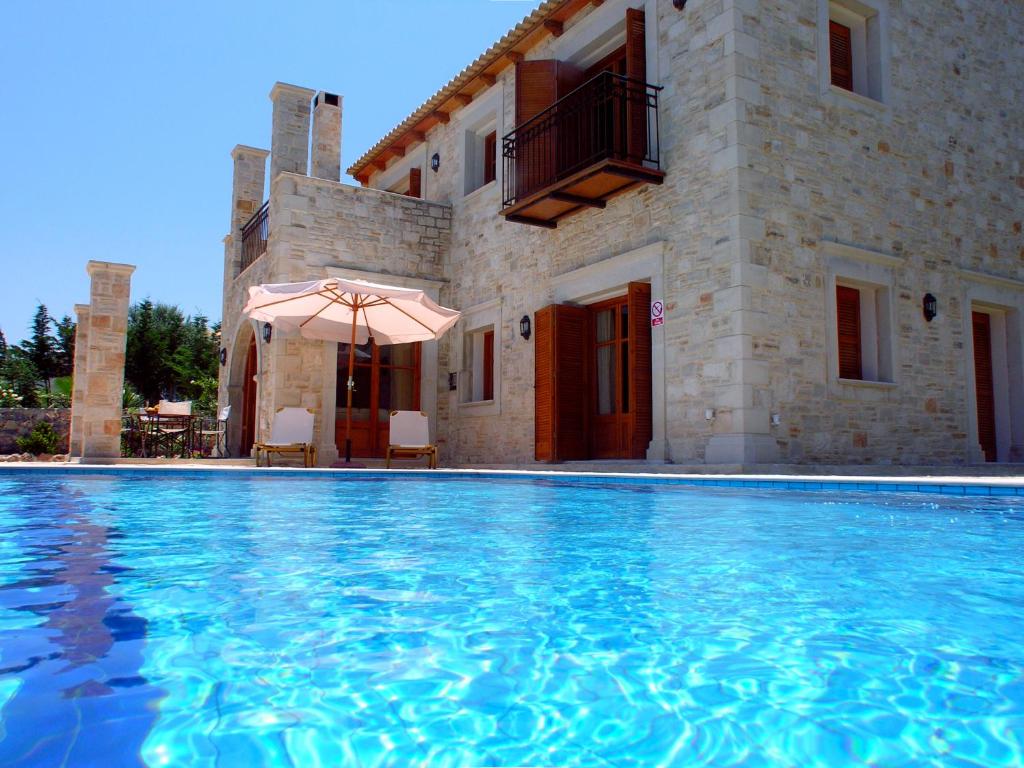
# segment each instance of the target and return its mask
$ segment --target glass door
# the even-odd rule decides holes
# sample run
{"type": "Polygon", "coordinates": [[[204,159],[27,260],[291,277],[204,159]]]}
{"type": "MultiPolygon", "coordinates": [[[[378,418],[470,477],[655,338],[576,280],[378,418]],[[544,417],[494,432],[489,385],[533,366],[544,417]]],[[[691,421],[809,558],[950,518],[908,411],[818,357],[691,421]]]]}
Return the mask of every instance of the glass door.
{"type": "MultiPolygon", "coordinates": [[[[357,345],[355,358],[352,424],[352,456],[363,458],[384,457],[388,443],[390,411],[395,410],[420,410],[420,343],[378,346],[371,340],[365,344],[357,345]]],[[[341,342],[338,346],[336,400],[336,444],[344,452],[349,344],[341,342]]]]}
{"type": "Polygon", "coordinates": [[[594,379],[592,390],[593,405],[590,434],[590,453],[592,458],[630,458],[629,425],[630,400],[629,373],[629,312],[627,296],[622,296],[591,306],[594,379]]]}

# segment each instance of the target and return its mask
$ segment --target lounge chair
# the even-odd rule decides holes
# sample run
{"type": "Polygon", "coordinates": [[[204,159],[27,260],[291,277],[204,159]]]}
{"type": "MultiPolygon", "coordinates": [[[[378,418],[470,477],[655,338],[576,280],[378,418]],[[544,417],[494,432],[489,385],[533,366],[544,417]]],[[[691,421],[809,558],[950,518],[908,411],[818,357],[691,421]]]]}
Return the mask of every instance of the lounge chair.
{"type": "Polygon", "coordinates": [[[399,459],[427,457],[429,468],[433,469],[437,467],[437,447],[429,440],[429,421],[426,413],[419,411],[392,411],[390,415],[390,434],[386,457],[386,467],[390,468],[392,458],[399,459]]]}
{"type": "Polygon", "coordinates": [[[316,447],[313,443],[314,417],[312,410],[298,407],[281,407],[274,415],[269,440],[257,442],[254,446],[257,466],[260,466],[260,454],[265,453],[267,457],[267,466],[270,467],[270,454],[302,453],[305,467],[311,467],[316,465],[316,447]]]}

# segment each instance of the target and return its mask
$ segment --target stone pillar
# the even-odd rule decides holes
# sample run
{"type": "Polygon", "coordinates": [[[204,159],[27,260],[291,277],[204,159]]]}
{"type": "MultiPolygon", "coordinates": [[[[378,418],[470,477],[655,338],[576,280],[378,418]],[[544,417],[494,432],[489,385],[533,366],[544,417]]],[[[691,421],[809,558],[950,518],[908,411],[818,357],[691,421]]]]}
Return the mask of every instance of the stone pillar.
{"type": "Polygon", "coordinates": [[[87,358],[89,339],[90,308],[88,304],[76,304],[74,308],[76,315],[75,354],[73,364],[73,381],[69,446],[69,456],[78,457],[82,456],[82,422],[85,406],[85,381],[87,374],[87,358]]]}
{"type": "Polygon", "coordinates": [[[109,458],[119,456],[127,324],[130,293],[130,278],[135,269],[134,265],[88,261],[87,271],[91,279],[88,340],[86,356],[86,374],[84,378],[84,407],[81,414],[82,456],[86,458],[109,458]]]}
{"type": "Polygon", "coordinates": [[[341,147],[341,127],[342,105],[340,96],[320,91],[314,99],[311,161],[311,176],[334,181],[340,181],[341,147]]]}
{"type": "Polygon", "coordinates": [[[282,172],[290,172],[304,175],[308,174],[310,121],[310,103],[314,94],[313,90],[279,82],[271,90],[270,97],[273,104],[272,118],[271,167],[271,182],[282,172]]]}
{"type": "Polygon", "coordinates": [[[266,150],[237,144],[230,154],[233,160],[233,175],[231,213],[229,234],[224,239],[225,250],[224,281],[227,285],[239,274],[241,262],[241,229],[262,205],[266,176],[266,158],[270,153],[266,150]]]}

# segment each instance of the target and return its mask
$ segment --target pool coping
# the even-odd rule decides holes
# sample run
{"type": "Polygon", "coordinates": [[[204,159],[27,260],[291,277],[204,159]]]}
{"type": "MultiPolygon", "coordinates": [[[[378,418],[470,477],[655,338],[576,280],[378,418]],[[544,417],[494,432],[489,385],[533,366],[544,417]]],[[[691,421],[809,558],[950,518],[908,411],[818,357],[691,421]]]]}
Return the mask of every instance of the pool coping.
{"type": "Polygon", "coordinates": [[[201,477],[216,474],[255,477],[303,477],[365,479],[393,479],[435,477],[454,479],[509,479],[618,484],[642,482],[648,484],[702,487],[820,491],[903,492],[967,496],[1024,497],[1024,477],[904,476],[836,475],[708,474],[675,474],[632,472],[593,472],[556,470],[434,469],[321,468],[181,465],[167,466],[148,464],[131,465],[47,463],[27,463],[0,464],[0,476],[33,473],[48,475],[112,475],[201,477]]]}

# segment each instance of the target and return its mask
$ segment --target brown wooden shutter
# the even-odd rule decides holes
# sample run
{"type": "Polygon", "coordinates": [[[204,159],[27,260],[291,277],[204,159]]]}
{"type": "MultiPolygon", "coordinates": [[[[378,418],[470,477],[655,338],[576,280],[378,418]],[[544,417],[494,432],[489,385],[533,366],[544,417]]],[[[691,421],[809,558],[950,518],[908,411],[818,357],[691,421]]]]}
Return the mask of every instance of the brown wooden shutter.
{"type": "Polygon", "coordinates": [[[642,10],[630,8],[626,10],[626,74],[630,81],[627,91],[627,141],[626,148],[628,161],[638,164],[642,163],[647,151],[647,132],[646,73],[645,14],[642,10]]]}
{"type": "Polygon", "coordinates": [[[991,337],[991,317],[985,312],[972,312],[972,321],[978,431],[978,441],[984,453],[986,461],[993,462],[997,460],[995,408],[991,337]]]}
{"type": "Polygon", "coordinates": [[[483,400],[494,400],[494,330],[484,332],[483,345],[483,400]]]}
{"type": "Polygon", "coordinates": [[[411,168],[409,172],[409,190],[407,194],[409,197],[421,198],[421,168],[411,168]]]}
{"type": "Polygon", "coordinates": [[[515,113],[517,127],[554,103],[557,97],[557,60],[549,59],[516,62],[515,86],[516,108],[515,113]]]}
{"type": "Polygon", "coordinates": [[[830,57],[831,81],[833,85],[852,91],[853,87],[853,74],[851,29],[843,24],[830,20],[829,26],[830,42],[830,57]]]}
{"type": "Polygon", "coordinates": [[[645,459],[652,436],[652,357],[650,315],[651,297],[651,286],[647,283],[630,283],[628,287],[628,313],[629,319],[628,358],[631,398],[629,415],[630,421],[630,450],[632,459],[645,459]]]}
{"type": "Polygon", "coordinates": [[[861,335],[860,312],[860,291],[852,287],[837,285],[836,292],[839,377],[849,379],[862,379],[861,335]]]}
{"type": "Polygon", "coordinates": [[[496,141],[496,132],[492,131],[486,135],[484,139],[483,176],[483,183],[486,184],[496,179],[496,158],[497,154],[496,141]]]}
{"type": "Polygon", "coordinates": [[[535,314],[535,458],[539,461],[561,461],[587,458],[588,371],[587,362],[589,315],[586,308],[569,305],[549,305],[535,314]]]}

